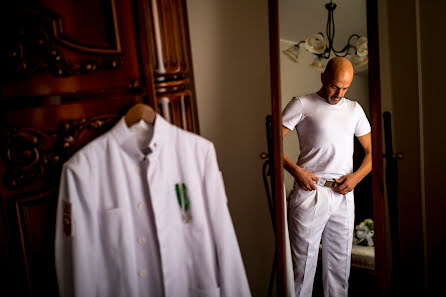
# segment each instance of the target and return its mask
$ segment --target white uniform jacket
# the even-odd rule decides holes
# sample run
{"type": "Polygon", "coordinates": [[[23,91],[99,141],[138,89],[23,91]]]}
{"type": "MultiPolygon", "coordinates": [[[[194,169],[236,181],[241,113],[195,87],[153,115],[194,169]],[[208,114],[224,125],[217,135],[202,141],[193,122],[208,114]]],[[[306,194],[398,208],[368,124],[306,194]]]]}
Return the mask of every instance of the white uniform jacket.
{"type": "Polygon", "coordinates": [[[221,173],[218,167],[214,146],[211,142],[199,136],[180,129],[165,121],[161,116],[157,116],[153,129],[153,136],[148,146],[152,152],[145,156],[138,147],[136,139],[122,118],[112,129],[87,145],[64,164],[59,194],[56,225],[55,254],[56,269],[60,294],[64,296],[94,297],[103,296],[167,296],[177,297],[222,296],[235,297],[251,296],[238,244],[228,209],[225,191],[221,173]],[[160,250],[138,253],[139,231],[150,229],[139,216],[139,211],[146,211],[146,204],[150,204],[154,233],[148,235],[156,240],[160,250]],[[141,290],[150,275],[157,277],[161,280],[158,290],[141,290]],[[187,202],[181,203],[177,191],[183,184],[187,186],[187,202]],[[149,257],[156,258],[159,264],[140,270],[147,263],[156,263],[149,257]]]}

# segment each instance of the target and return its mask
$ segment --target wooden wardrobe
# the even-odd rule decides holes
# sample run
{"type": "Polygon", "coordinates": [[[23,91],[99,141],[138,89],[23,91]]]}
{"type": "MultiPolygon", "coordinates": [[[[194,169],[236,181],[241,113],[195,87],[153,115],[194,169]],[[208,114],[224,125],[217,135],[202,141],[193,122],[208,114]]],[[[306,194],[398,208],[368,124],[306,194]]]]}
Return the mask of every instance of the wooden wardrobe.
{"type": "Polygon", "coordinates": [[[151,106],[165,118],[179,127],[197,133],[199,129],[195,98],[186,6],[184,0],[23,0],[1,5],[0,14],[2,31],[0,55],[0,120],[1,124],[0,197],[0,296],[58,296],[54,262],[54,244],[55,216],[61,167],[70,156],[91,140],[111,128],[132,105],[141,101],[151,106]]]}

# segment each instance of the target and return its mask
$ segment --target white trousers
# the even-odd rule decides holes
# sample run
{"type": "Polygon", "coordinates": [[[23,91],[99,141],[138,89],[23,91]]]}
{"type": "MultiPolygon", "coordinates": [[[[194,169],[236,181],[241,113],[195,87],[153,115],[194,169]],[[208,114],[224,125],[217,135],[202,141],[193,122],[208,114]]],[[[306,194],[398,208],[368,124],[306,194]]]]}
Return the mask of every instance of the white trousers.
{"type": "Polygon", "coordinates": [[[334,192],[332,188],[316,185],[318,190],[310,191],[304,191],[295,181],[288,205],[288,216],[289,232],[295,284],[296,297],[305,296],[311,297],[319,250],[319,246],[322,238],[322,271],[324,296],[335,297],[348,295],[348,281],[350,272],[351,254],[354,220],[354,200],[353,191],[344,195],[334,192]]]}

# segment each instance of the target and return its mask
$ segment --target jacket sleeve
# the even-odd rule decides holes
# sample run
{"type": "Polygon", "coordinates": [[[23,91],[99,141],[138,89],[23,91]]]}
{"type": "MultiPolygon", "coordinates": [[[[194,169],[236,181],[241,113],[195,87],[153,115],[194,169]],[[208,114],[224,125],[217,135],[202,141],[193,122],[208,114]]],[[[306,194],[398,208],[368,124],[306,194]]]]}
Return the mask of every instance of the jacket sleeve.
{"type": "Polygon", "coordinates": [[[207,199],[209,203],[209,207],[212,233],[214,237],[217,256],[219,284],[222,297],[227,297],[238,296],[242,297],[251,296],[250,290],[243,263],[240,251],[227,204],[227,200],[222,175],[219,169],[216,156],[215,148],[212,144],[206,157],[205,178],[204,182],[205,186],[207,199]]]}
{"type": "Polygon", "coordinates": [[[92,215],[91,207],[88,201],[89,195],[86,180],[88,180],[85,173],[77,172],[65,164],[62,171],[59,193],[56,217],[55,246],[55,265],[60,296],[80,296],[85,297],[96,296],[95,279],[96,274],[95,269],[95,248],[93,248],[96,241],[95,237],[95,216],[92,215]]]}

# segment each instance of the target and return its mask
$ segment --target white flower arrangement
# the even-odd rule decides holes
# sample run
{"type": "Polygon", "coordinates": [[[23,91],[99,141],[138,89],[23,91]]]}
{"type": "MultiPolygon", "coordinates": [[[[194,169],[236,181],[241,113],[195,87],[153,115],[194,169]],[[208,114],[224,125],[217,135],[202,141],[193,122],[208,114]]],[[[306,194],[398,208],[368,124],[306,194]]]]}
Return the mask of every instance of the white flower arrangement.
{"type": "Polygon", "coordinates": [[[353,244],[357,245],[366,246],[374,246],[373,238],[374,234],[374,224],[373,220],[369,219],[366,219],[358,225],[355,226],[354,234],[353,239],[353,244]]]}

